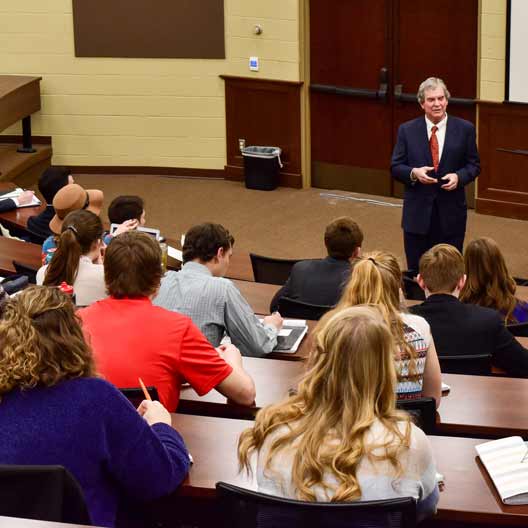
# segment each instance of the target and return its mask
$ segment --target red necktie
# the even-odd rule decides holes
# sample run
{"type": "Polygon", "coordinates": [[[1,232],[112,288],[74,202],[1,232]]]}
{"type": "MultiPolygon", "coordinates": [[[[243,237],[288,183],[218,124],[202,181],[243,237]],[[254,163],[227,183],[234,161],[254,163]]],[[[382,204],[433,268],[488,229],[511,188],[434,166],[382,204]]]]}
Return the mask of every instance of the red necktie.
{"type": "Polygon", "coordinates": [[[431,154],[434,168],[435,172],[437,172],[439,164],[439,147],[438,140],[436,134],[438,127],[434,125],[431,130],[430,145],[431,154]]]}

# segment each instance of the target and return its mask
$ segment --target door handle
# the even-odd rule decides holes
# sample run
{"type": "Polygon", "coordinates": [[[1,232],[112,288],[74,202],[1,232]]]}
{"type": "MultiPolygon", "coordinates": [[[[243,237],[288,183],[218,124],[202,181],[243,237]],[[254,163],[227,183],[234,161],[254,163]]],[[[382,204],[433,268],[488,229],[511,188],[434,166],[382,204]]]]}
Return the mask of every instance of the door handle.
{"type": "Polygon", "coordinates": [[[310,85],[310,90],[315,92],[326,93],[335,95],[364,98],[373,99],[379,99],[385,101],[387,100],[388,88],[388,69],[385,67],[381,67],[379,75],[379,87],[377,90],[361,88],[349,87],[321,84],[314,84],[310,85]]]}

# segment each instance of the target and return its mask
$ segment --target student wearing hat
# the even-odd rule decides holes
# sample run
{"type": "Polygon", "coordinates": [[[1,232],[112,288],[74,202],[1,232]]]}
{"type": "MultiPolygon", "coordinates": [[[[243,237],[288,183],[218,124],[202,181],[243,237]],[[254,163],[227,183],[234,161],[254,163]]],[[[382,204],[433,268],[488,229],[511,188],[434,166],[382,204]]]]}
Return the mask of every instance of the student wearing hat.
{"type": "Polygon", "coordinates": [[[38,186],[40,192],[46,202],[46,208],[39,214],[28,219],[27,226],[28,231],[36,238],[41,240],[53,235],[48,225],[55,214],[53,204],[53,200],[58,191],[65,186],[74,183],[73,178],[68,168],[63,167],[48,167],[42,174],[39,179],[38,186]]]}
{"type": "Polygon", "coordinates": [[[53,255],[56,250],[56,238],[60,235],[64,219],[68,213],[78,210],[87,210],[99,216],[102,208],[103,200],[104,196],[102,191],[95,189],[86,190],[80,185],[73,183],[63,187],[58,191],[53,199],[53,206],[55,213],[49,224],[49,228],[53,234],[46,239],[42,246],[42,264],[49,264],[53,255]]]}

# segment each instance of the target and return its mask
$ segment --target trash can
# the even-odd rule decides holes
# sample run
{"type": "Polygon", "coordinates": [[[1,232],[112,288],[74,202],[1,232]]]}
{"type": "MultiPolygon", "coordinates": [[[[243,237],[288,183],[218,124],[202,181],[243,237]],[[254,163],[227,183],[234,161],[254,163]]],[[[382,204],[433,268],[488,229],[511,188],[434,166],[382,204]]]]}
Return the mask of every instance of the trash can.
{"type": "Polygon", "coordinates": [[[281,151],[280,147],[252,146],[242,148],[242,154],[244,159],[245,177],[245,184],[247,188],[259,190],[272,190],[276,189],[279,183],[279,174],[280,170],[283,166],[280,159],[281,151]]]}

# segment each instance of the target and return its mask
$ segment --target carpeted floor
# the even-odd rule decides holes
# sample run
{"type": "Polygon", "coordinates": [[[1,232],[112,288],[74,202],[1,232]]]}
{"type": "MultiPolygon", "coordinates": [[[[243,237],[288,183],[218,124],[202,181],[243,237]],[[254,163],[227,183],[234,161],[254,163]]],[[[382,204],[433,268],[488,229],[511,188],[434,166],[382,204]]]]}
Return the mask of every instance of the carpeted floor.
{"type": "MultiPolygon", "coordinates": [[[[174,178],[158,176],[124,175],[76,175],[76,182],[87,188],[99,188],[105,192],[105,212],[112,199],[120,194],[138,194],[146,200],[147,226],[160,228],[163,234],[176,238],[194,224],[206,221],[221,223],[229,229],[236,239],[235,248],[275,257],[294,258],[310,258],[322,256],[326,253],[322,237],[326,225],[337,216],[349,215],[361,226],[365,235],[363,250],[386,249],[398,255],[404,264],[403,242],[400,226],[402,200],[311,188],[303,190],[280,188],[271,192],[247,190],[242,183],[219,180],[174,178]],[[375,203],[364,199],[379,200],[375,203]]],[[[528,222],[482,215],[470,210],[466,241],[479,236],[489,236],[498,241],[503,250],[512,273],[517,276],[528,277],[528,222]]]]}

